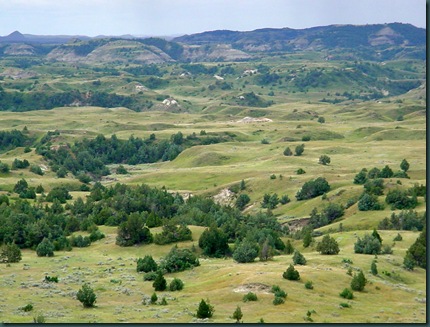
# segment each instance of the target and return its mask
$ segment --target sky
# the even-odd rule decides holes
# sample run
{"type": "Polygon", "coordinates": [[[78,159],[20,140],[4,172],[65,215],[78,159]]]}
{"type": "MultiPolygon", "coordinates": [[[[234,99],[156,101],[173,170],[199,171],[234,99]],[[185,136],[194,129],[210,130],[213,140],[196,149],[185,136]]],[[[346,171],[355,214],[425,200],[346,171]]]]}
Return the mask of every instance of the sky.
{"type": "Polygon", "coordinates": [[[297,29],[335,24],[368,24],[400,22],[426,28],[426,0],[0,0],[0,35],[5,36],[17,30],[24,34],[51,35],[85,35],[89,36],[106,35],[164,36],[190,34],[222,29],[238,31],[247,31],[263,28],[281,28],[285,27],[297,29]]]}

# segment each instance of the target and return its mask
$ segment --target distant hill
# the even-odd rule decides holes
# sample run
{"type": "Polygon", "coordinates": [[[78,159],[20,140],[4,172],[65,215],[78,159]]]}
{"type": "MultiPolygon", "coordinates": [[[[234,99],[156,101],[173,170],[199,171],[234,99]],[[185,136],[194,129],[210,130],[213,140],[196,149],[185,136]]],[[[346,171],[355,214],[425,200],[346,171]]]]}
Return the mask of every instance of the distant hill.
{"type": "Polygon", "coordinates": [[[7,36],[0,37],[0,56],[44,56],[51,60],[77,62],[127,62],[140,64],[170,62],[175,61],[184,62],[215,61],[246,61],[262,53],[275,55],[300,51],[325,51],[326,59],[351,60],[375,60],[379,61],[406,58],[426,60],[426,30],[409,24],[392,23],[390,24],[358,25],[335,25],[315,27],[305,29],[267,28],[244,32],[224,30],[212,31],[177,37],[172,39],[135,37],[128,35],[113,37],[100,36],[92,38],[85,36],[41,36],[21,33],[16,31],[7,36]]]}
{"type": "Polygon", "coordinates": [[[426,30],[409,24],[392,23],[390,24],[358,25],[334,25],[301,29],[293,29],[287,28],[275,29],[271,28],[259,29],[253,31],[239,32],[224,30],[212,31],[178,37],[172,40],[181,43],[194,44],[230,43],[236,48],[247,50],[263,51],[272,50],[284,50],[329,48],[338,47],[349,48],[385,45],[410,46],[426,46],[426,30]]]}

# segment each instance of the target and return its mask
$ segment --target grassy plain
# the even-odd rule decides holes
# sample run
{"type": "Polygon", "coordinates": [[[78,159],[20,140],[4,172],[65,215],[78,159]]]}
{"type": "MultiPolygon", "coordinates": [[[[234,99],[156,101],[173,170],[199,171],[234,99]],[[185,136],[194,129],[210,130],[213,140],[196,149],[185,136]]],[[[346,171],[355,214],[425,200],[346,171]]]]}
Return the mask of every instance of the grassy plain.
{"type": "MultiPolygon", "coordinates": [[[[125,175],[112,174],[103,183],[109,186],[116,182],[164,187],[171,191],[212,196],[244,179],[251,203],[244,211],[251,214],[262,210],[260,203],[265,193],[287,194],[292,202],[277,207],[273,212],[282,223],[308,216],[314,207],[320,209],[330,202],[345,204],[348,200],[361,194],[362,186],[353,184],[353,177],[363,168],[382,168],[387,164],[396,172],[405,157],[410,164],[409,179],[385,179],[386,190],[395,187],[407,188],[426,183],[426,113],[421,91],[412,91],[405,95],[374,101],[346,101],[339,104],[324,103],[319,101],[328,92],[322,89],[307,93],[284,91],[282,86],[262,87],[250,84],[245,89],[265,96],[273,88],[275,105],[265,108],[251,108],[227,104],[233,95],[237,97],[239,87],[245,88],[244,80],[228,79],[235,87],[231,91],[201,89],[203,84],[214,83],[213,77],[183,80],[178,77],[167,87],[156,92],[192,102],[191,110],[184,114],[160,111],[136,112],[123,108],[100,108],[96,107],[60,108],[22,113],[1,112],[0,130],[28,128],[30,134],[40,138],[46,131],[59,130],[61,134],[57,140],[59,144],[101,134],[127,139],[131,134],[145,138],[154,133],[160,140],[180,131],[186,136],[193,133],[228,132],[237,135],[232,142],[193,147],[183,151],[174,161],[125,167],[130,171],[125,175]],[[325,200],[320,197],[306,201],[297,201],[295,195],[304,182],[320,176],[326,177],[332,187],[325,200]],[[287,157],[282,154],[287,145],[293,150],[298,144],[305,144],[304,155],[287,157]],[[256,121],[249,123],[239,122],[245,116],[270,118],[271,122],[256,121]],[[331,163],[324,167],[317,160],[323,153],[331,157],[331,163]],[[298,168],[304,169],[307,173],[297,176],[298,168]],[[318,123],[317,116],[325,117],[325,123],[318,123]],[[303,136],[310,136],[310,141],[302,141],[303,136]]],[[[384,217],[389,217],[392,212],[388,206],[382,211],[361,212],[356,204],[346,209],[344,219],[318,230],[330,233],[339,243],[341,250],[336,256],[322,256],[314,249],[319,237],[310,248],[303,249],[301,241],[292,241],[308,260],[307,266],[296,266],[302,278],[297,282],[286,281],[281,276],[293,259],[290,255],[278,255],[271,261],[239,264],[230,259],[200,259],[201,265],[189,271],[166,275],[168,282],[174,277],[184,280],[185,288],[179,292],[160,292],[158,298],[166,297],[168,306],[142,304],[143,297],[153,294],[152,282],[144,282],[142,275],[136,272],[135,259],[149,253],[157,260],[166,254],[173,245],[148,245],[123,248],[115,245],[116,227],[99,226],[107,237],[94,243],[88,248],[75,248],[70,252],[56,252],[54,258],[39,258],[33,250],[23,250],[23,261],[9,266],[0,265],[0,321],[17,323],[30,322],[40,312],[50,322],[150,322],[185,323],[199,321],[193,317],[201,299],[208,299],[216,310],[211,322],[224,323],[234,322],[231,316],[238,304],[242,309],[244,323],[257,323],[262,317],[265,322],[305,322],[307,310],[315,310],[311,317],[315,322],[406,323],[426,321],[426,271],[419,268],[409,272],[402,268],[403,256],[419,233],[414,231],[400,231],[404,241],[394,243],[393,254],[378,256],[378,276],[370,275],[370,266],[374,256],[354,254],[353,246],[356,237],[373,230],[384,217]],[[354,300],[345,300],[338,295],[351,282],[343,258],[351,259],[353,268],[362,268],[369,281],[364,292],[356,292],[354,300]],[[74,296],[84,281],[90,283],[98,296],[96,309],[84,309],[74,296]],[[272,305],[273,295],[267,291],[275,283],[289,293],[285,303],[278,306],[272,305]],[[256,291],[259,301],[243,303],[241,298],[249,291],[256,291]],[[45,275],[59,275],[59,284],[48,284],[42,282],[45,275]],[[32,302],[34,310],[27,313],[18,308],[32,302]],[[314,283],[314,290],[305,290],[304,283],[309,280],[314,283]],[[340,308],[340,302],[349,302],[352,308],[340,308]]],[[[8,174],[0,175],[0,194],[11,192],[15,183],[24,177],[32,187],[42,184],[47,192],[54,186],[65,184],[77,190],[80,184],[72,175],[60,180],[48,167],[43,177],[24,170],[13,170],[8,174]]],[[[0,154],[0,161],[11,164],[15,158],[30,160],[31,164],[47,165],[35,152],[25,153],[22,147],[0,154]]],[[[45,81],[49,86],[61,90],[72,86],[60,73],[58,78],[45,81]]],[[[197,246],[199,236],[205,228],[192,226],[193,241],[178,243],[179,247],[197,246]]],[[[379,231],[384,241],[391,244],[398,231],[379,231]]],[[[133,89],[113,78],[115,89],[126,93],[133,89]]],[[[298,59],[278,69],[299,67],[303,59],[298,59]]],[[[425,200],[420,196],[417,211],[425,212],[425,200]]],[[[75,199],[88,193],[71,192],[75,199]]],[[[329,67],[335,63],[318,63],[329,67]]],[[[75,83],[86,83],[76,77],[75,83]]],[[[252,64],[240,63],[242,68],[252,64]]]]}

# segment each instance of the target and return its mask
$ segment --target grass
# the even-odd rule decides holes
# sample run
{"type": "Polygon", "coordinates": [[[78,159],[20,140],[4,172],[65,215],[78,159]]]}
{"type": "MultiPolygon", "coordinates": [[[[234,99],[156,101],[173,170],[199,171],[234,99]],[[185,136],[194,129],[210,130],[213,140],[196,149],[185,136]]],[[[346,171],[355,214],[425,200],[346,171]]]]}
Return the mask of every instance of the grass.
{"type": "MultiPolygon", "coordinates": [[[[292,202],[279,206],[272,211],[281,223],[307,217],[315,206],[319,211],[330,202],[345,204],[349,199],[360,195],[364,187],[352,183],[355,175],[363,168],[383,167],[388,164],[395,172],[405,157],[410,164],[409,179],[387,179],[383,182],[391,188],[400,180],[402,189],[426,183],[426,146],[424,136],[426,128],[425,107],[418,91],[377,102],[347,102],[336,105],[318,102],[325,96],[325,90],[311,90],[306,94],[292,91],[290,86],[252,86],[252,77],[225,79],[233,84],[233,90],[210,92],[206,86],[214,83],[213,77],[180,78],[172,75],[171,83],[163,89],[147,91],[152,98],[166,94],[192,103],[186,115],[159,111],[135,112],[122,107],[109,109],[94,107],[60,108],[22,113],[2,112],[0,130],[23,129],[26,125],[33,136],[40,139],[44,133],[57,129],[62,132],[58,142],[64,143],[101,134],[126,139],[132,135],[147,138],[153,132],[159,140],[181,131],[184,136],[204,130],[208,133],[232,132],[238,136],[231,142],[194,147],[184,150],[174,161],[132,166],[124,165],[130,174],[109,176],[114,180],[101,180],[107,186],[118,182],[137,185],[142,183],[176,192],[212,196],[242,180],[246,181],[246,189],[242,191],[250,196],[251,202],[245,213],[253,214],[263,210],[260,204],[265,193],[287,194],[292,202]],[[297,201],[295,195],[305,181],[324,176],[332,186],[325,201],[321,196],[307,201],[297,201]],[[274,99],[276,103],[269,108],[252,108],[226,104],[237,94],[252,91],[267,100],[274,99]],[[304,155],[287,157],[282,154],[288,145],[292,150],[301,143],[305,145],[304,155]],[[274,122],[237,123],[245,116],[270,118],[274,122]],[[317,163],[322,153],[330,156],[331,162],[327,167],[317,163]],[[319,124],[316,115],[325,117],[326,123],[319,124]],[[395,121],[400,112],[404,115],[404,121],[395,121]],[[307,174],[296,175],[298,168],[303,168],[307,174]],[[312,136],[309,142],[301,141],[304,135],[312,136]],[[272,87],[275,94],[273,98],[266,95],[272,87]],[[267,139],[270,144],[261,144],[262,139],[267,139]],[[401,98],[402,104],[394,103],[401,98]]],[[[30,323],[36,315],[43,314],[49,323],[72,322],[188,323],[195,322],[194,315],[201,299],[208,299],[216,310],[211,322],[232,323],[231,313],[240,305],[245,323],[257,323],[262,317],[266,323],[301,323],[307,311],[315,310],[311,318],[316,322],[341,323],[347,322],[396,323],[425,322],[426,308],[420,299],[425,298],[426,272],[422,269],[407,271],[401,267],[406,250],[417,238],[418,232],[400,231],[404,241],[394,243],[392,255],[378,255],[377,263],[379,275],[370,275],[370,265],[375,256],[354,254],[355,237],[368,233],[393,212],[388,206],[382,211],[360,212],[356,204],[345,210],[344,218],[318,230],[330,233],[340,245],[340,254],[332,256],[322,256],[314,248],[321,238],[317,237],[311,247],[304,249],[301,240],[294,240],[293,244],[308,260],[307,266],[296,266],[302,281],[293,282],[283,279],[282,274],[293,260],[291,255],[276,256],[272,261],[237,264],[230,258],[223,259],[201,258],[201,265],[192,270],[166,275],[168,283],[175,277],[182,279],[185,286],[181,292],[161,292],[158,297],[166,297],[168,306],[143,306],[142,298],[153,294],[152,282],[143,282],[143,275],[136,272],[136,259],[149,254],[159,261],[174,245],[150,245],[122,248],[115,245],[116,227],[99,226],[107,237],[94,243],[89,248],[75,248],[70,252],[56,252],[54,258],[38,258],[33,250],[24,249],[21,263],[0,266],[0,322],[30,323]],[[348,302],[352,308],[340,309],[338,304],[345,301],[338,295],[351,281],[342,257],[353,260],[352,267],[363,269],[369,281],[364,292],[354,292],[355,298],[348,302]],[[249,289],[238,291],[242,286],[260,283],[270,287],[276,283],[289,294],[284,304],[273,305],[273,294],[249,289]],[[84,282],[89,282],[98,296],[95,309],[84,309],[74,296],[84,282]],[[44,275],[59,276],[59,283],[49,288],[43,288],[44,275]],[[258,301],[243,303],[241,298],[250,291],[257,293],[258,301]],[[34,311],[24,312],[18,308],[33,303],[34,311]],[[304,290],[304,282],[313,281],[314,290],[304,290]]],[[[18,179],[25,178],[32,187],[42,184],[46,193],[55,186],[67,184],[78,190],[80,184],[71,174],[60,180],[49,168],[44,176],[33,175],[27,168],[0,175],[0,194],[10,192],[18,179]]],[[[288,54],[289,60],[269,59],[264,63],[283,70],[322,66],[330,68],[343,66],[340,62],[316,62],[315,53],[288,54]]],[[[92,71],[86,70],[80,77],[41,77],[40,86],[45,82],[57,90],[80,88],[86,90],[92,88],[87,78],[92,71]]],[[[103,88],[126,94],[134,93],[133,81],[125,81],[130,77],[114,78],[95,75],[89,79],[100,78],[103,88]]],[[[0,161],[11,164],[15,158],[26,159],[32,164],[47,164],[35,152],[25,153],[22,147],[0,154],[0,161]]],[[[191,226],[193,241],[177,243],[179,247],[195,248],[205,227],[191,226]]],[[[378,231],[385,243],[391,245],[398,231],[378,231]]],[[[233,63],[238,70],[254,65],[250,63],[233,63]]],[[[425,212],[425,204],[422,197],[416,211],[425,212]]],[[[73,191],[73,198],[84,197],[89,193],[73,191]]],[[[46,67],[40,66],[33,68],[46,73],[46,67]]],[[[171,73],[175,66],[168,66],[164,67],[171,73]]],[[[153,228],[152,233],[159,233],[162,228],[153,228]]]]}

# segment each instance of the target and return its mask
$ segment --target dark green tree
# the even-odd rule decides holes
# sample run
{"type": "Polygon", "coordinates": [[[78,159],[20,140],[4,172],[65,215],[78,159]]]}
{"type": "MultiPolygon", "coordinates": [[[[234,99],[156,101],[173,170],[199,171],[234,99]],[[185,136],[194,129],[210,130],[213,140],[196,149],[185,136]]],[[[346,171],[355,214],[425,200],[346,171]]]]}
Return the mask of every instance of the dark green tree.
{"type": "Polygon", "coordinates": [[[183,281],[181,279],[175,278],[170,282],[169,286],[169,290],[172,291],[178,291],[183,289],[184,285],[183,281]]]}
{"type": "Polygon", "coordinates": [[[405,159],[403,159],[400,165],[401,170],[405,172],[406,173],[409,169],[410,166],[407,160],[405,159]]]}
{"type": "Polygon", "coordinates": [[[153,283],[153,288],[154,286],[155,291],[165,291],[167,288],[167,284],[166,280],[160,270],[157,272],[157,276],[153,283]]]}
{"type": "Polygon", "coordinates": [[[149,229],[144,226],[144,221],[142,217],[139,213],[132,213],[125,222],[121,223],[118,229],[118,234],[116,240],[116,244],[122,246],[131,246],[137,244],[146,243],[150,243],[153,241],[153,237],[149,229]]]}
{"type": "Polygon", "coordinates": [[[331,160],[331,158],[329,156],[325,155],[321,155],[319,159],[319,164],[326,165],[330,164],[331,160]]]}
{"type": "Polygon", "coordinates": [[[158,266],[153,257],[149,255],[145,255],[145,257],[143,258],[138,258],[137,263],[137,269],[136,267],[137,272],[141,272],[141,271],[145,272],[156,271],[158,270],[158,266]]]}
{"type": "Polygon", "coordinates": [[[292,264],[290,264],[290,265],[287,269],[283,274],[283,278],[287,279],[288,280],[300,280],[300,275],[298,271],[296,270],[292,264]]]}
{"type": "Polygon", "coordinates": [[[243,314],[240,307],[238,305],[237,307],[233,313],[232,318],[236,320],[236,323],[240,323],[241,318],[242,320],[243,314]]]}
{"type": "Polygon", "coordinates": [[[365,279],[364,273],[360,270],[358,274],[354,274],[353,278],[351,281],[351,289],[354,291],[363,291],[365,286],[367,282],[366,277],[365,279]]]}
{"type": "Polygon", "coordinates": [[[359,173],[355,175],[353,182],[354,184],[358,184],[362,185],[366,183],[367,181],[367,171],[366,169],[362,169],[359,173]]]}
{"type": "Polygon", "coordinates": [[[21,250],[15,243],[7,243],[0,248],[0,262],[5,263],[16,263],[20,261],[21,261],[22,257],[21,250]]]}
{"type": "Polygon", "coordinates": [[[306,265],[306,260],[304,256],[297,250],[295,250],[293,256],[293,263],[295,264],[302,265],[306,265]]]}
{"type": "Polygon", "coordinates": [[[82,303],[85,308],[90,308],[95,306],[95,304],[97,297],[95,293],[91,287],[87,284],[84,284],[80,290],[78,290],[77,295],[77,299],[82,303]]]}
{"type": "Polygon", "coordinates": [[[210,318],[213,316],[214,310],[213,306],[211,305],[207,302],[202,299],[197,310],[197,312],[196,317],[201,319],[210,318]]]}
{"type": "Polygon", "coordinates": [[[326,234],[318,244],[316,248],[317,251],[321,253],[321,254],[330,255],[338,254],[340,250],[338,244],[334,238],[327,234],[326,234]]]}
{"type": "Polygon", "coordinates": [[[407,251],[404,260],[404,264],[406,268],[412,270],[416,266],[426,269],[426,229],[424,225],[424,228],[414,243],[410,247],[407,251]]]}
{"type": "Polygon", "coordinates": [[[42,242],[40,243],[39,244],[36,249],[36,252],[39,257],[50,257],[54,256],[54,246],[48,238],[43,238],[42,242]]]}
{"type": "Polygon", "coordinates": [[[285,253],[288,254],[292,254],[294,252],[294,248],[292,244],[291,243],[290,239],[288,239],[285,246],[285,253]]]}
{"type": "Polygon", "coordinates": [[[235,205],[239,210],[243,210],[250,201],[250,197],[247,194],[243,193],[244,194],[240,194],[235,203],[235,205]]]}
{"type": "Polygon", "coordinates": [[[229,253],[228,238],[226,234],[220,229],[214,225],[207,229],[203,232],[199,239],[199,247],[203,250],[203,254],[208,256],[215,257],[222,257],[229,253]]]}
{"type": "Polygon", "coordinates": [[[371,264],[371,267],[370,267],[372,275],[377,275],[378,273],[376,262],[374,259],[371,264]]]}
{"type": "Polygon", "coordinates": [[[305,146],[306,145],[302,144],[297,146],[296,145],[295,151],[295,155],[297,156],[301,156],[303,154],[305,146]]]}
{"type": "Polygon", "coordinates": [[[284,151],[284,153],[283,151],[284,156],[292,156],[293,154],[293,153],[290,148],[291,147],[287,147],[284,151]]]}
{"type": "Polygon", "coordinates": [[[296,196],[297,200],[304,200],[313,198],[323,194],[329,191],[330,190],[330,186],[325,178],[321,177],[316,178],[318,179],[308,181],[304,183],[301,189],[297,192],[296,196]]]}
{"type": "Polygon", "coordinates": [[[312,233],[312,229],[310,228],[305,227],[303,231],[303,247],[305,248],[309,247],[313,240],[312,233]]]}
{"type": "Polygon", "coordinates": [[[246,263],[253,262],[258,255],[259,249],[257,244],[249,240],[244,240],[236,247],[233,253],[233,259],[238,262],[241,263],[246,263]]]}

